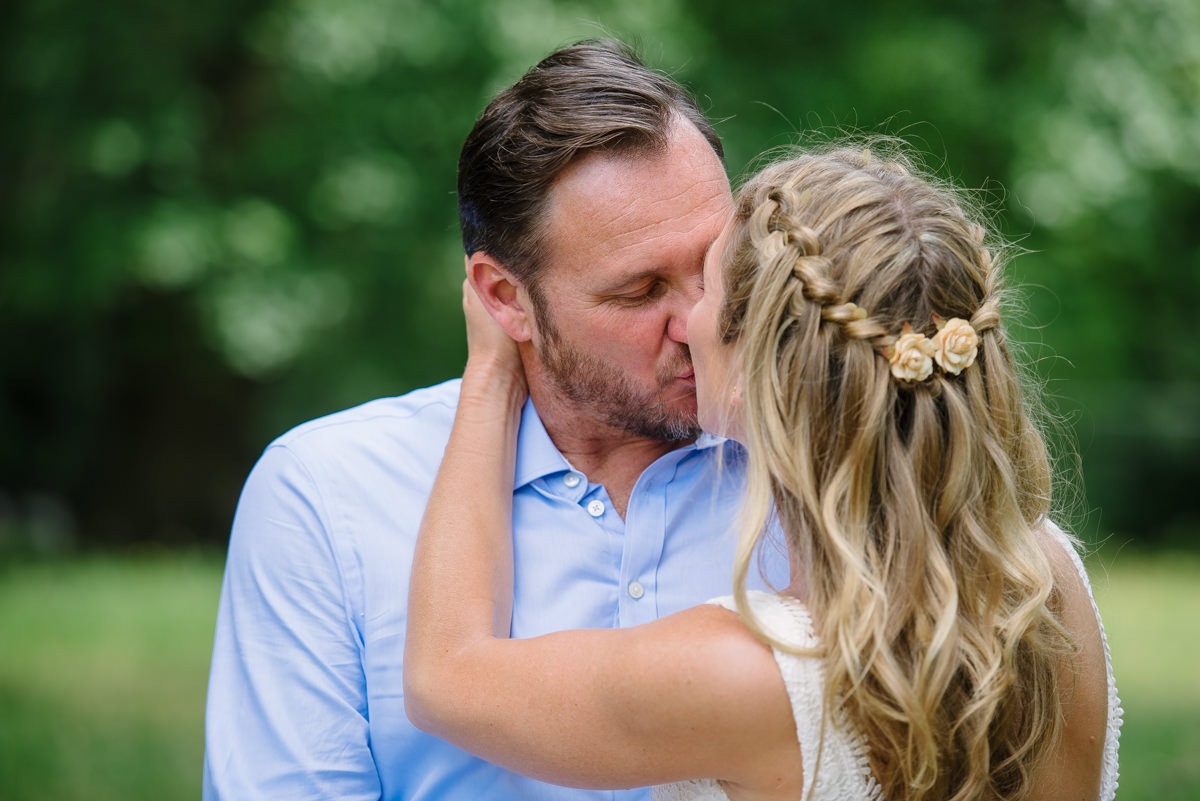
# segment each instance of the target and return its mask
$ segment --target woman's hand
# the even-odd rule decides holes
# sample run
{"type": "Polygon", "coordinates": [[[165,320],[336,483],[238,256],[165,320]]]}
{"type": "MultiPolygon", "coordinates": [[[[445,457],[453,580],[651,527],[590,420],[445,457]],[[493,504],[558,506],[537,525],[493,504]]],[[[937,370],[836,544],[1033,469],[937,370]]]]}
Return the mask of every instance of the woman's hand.
{"type": "Polygon", "coordinates": [[[468,345],[468,359],[463,378],[463,390],[472,400],[480,394],[493,398],[508,396],[518,407],[523,404],[527,393],[524,371],[517,344],[490,316],[467,280],[463,282],[463,303],[468,345]]]}

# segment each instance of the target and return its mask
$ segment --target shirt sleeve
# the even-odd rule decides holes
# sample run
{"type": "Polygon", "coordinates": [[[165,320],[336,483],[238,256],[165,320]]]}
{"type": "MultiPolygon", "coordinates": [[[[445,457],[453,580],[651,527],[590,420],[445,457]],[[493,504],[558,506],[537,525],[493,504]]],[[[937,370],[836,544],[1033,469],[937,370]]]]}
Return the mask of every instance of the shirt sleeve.
{"type": "Polygon", "coordinates": [[[359,631],[355,625],[329,530],[328,513],[310,473],[288,447],[278,444],[269,447],[250,474],[238,505],[233,526],[217,622],[207,705],[203,798],[207,801],[255,801],[259,799],[379,799],[380,779],[369,746],[366,693],[359,631]]]}

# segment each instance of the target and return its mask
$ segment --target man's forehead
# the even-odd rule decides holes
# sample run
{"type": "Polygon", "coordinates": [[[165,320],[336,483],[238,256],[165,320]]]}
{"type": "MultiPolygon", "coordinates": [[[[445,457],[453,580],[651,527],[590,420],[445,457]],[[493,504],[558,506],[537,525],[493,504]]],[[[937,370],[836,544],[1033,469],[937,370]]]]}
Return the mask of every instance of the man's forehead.
{"type": "Polygon", "coordinates": [[[648,143],[644,146],[601,149],[585,152],[572,161],[552,182],[546,195],[546,211],[551,212],[572,192],[617,196],[625,200],[636,200],[647,194],[647,176],[653,176],[653,183],[672,184],[676,194],[705,191],[700,184],[712,182],[715,190],[731,195],[723,164],[708,142],[690,121],[682,120],[673,124],[666,140],[662,144],[648,143]]]}
{"type": "Polygon", "coordinates": [[[702,256],[732,212],[732,196],[722,162],[691,123],[674,131],[665,149],[648,152],[615,151],[590,153],[576,161],[552,185],[541,220],[546,273],[599,292],[616,290],[661,275],[699,275],[702,264],[702,256]]]}
{"type": "Polygon", "coordinates": [[[597,226],[590,231],[576,231],[572,234],[551,233],[547,238],[545,275],[588,285],[598,290],[613,291],[661,278],[700,275],[705,256],[721,230],[725,216],[715,210],[696,218],[686,227],[656,223],[624,228],[615,219],[611,224],[597,226]]]}
{"type": "Polygon", "coordinates": [[[675,182],[674,186],[646,186],[644,182],[627,183],[614,174],[612,183],[596,180],[564,186],[546,210],[544,231],[548,251],[560,259],[593,258],[645,258],[656,250],[703,249],[713,241],[733,210],[726,180],[722,174],[675,182]]]}

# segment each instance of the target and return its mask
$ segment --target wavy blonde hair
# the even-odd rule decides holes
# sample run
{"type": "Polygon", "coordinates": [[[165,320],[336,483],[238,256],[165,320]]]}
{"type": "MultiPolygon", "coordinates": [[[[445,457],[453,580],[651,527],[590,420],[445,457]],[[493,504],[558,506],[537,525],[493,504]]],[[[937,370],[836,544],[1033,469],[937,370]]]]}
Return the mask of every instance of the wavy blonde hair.
{"type": "Polygon", "coordinates": [[[725,257],[722,337],[742,350],[749,492],[735,575],[735,592],[742,617],[768,641],[746,603],[746,578],[757,544],[775,516],[806,582],[805,599],[821,639],[828,713],[838,708],[867,742],[874,776],[889,799],[1020,799],[1030,791],[1031,770],[1055,743],[1061,723],[1057,665],[1072,645],[1055,612],[1058,602],[1052,569],[1034,534],[1050,507],[1050,472],[1046,448],[1030,418],[1001,320],[1002,297],[999,253],[955,191],[924,178],[900,155],[881,158],[879,143],[802,156],[765,168],[740,191],[725,257]],[[932,337],[935,316],[968,320],[980,336],[977,362],[957,376],[938,371],[921,383],[895,381],[883,353],[907,324],[932,337]]]}

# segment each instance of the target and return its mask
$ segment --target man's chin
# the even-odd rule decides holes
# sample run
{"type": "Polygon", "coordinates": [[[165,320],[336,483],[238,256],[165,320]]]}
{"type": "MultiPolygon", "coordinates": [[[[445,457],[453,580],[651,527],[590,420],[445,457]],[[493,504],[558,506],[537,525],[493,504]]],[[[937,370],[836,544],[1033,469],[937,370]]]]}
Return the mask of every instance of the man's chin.
{"type": "Polygon", "coordinates": [[[698,410],[697,397],[694,389],[689,389],[685,391],[673,393],[665,396],[660,401],[671,417],[680,421],[686,421],[693,426],[698,426],[698,410]]]}
{"type": "Polygon", "coordinates": [[[664,435],[660,438],[665,441],[678,442],[687,442],[693,440],[700,435],[701,429],[698,420],[695,396],[693,392],[690,397],[670,402],[664,402],[665,418],[662,428],[664,435]]]}
{"type": "Polygon", "coordinates": [[[700,427],[700,417],[698,417],[696,407],[696,396],[693,396],[685,401],[666,404],[667,416],[671,418],[671,421],[694,428],[700,427]]]}
{"type": "Polygon", "coordinates": [[[695,439],[700,433],[697,417],[696,393],[693,378],[669,378],[654,388],[640,387],[631,375],[609,363],[597,359],[564,343],[544,347],[539,354],[544,373],[557,396],[571,406],[614,429],[623,431],[635,437],[674,443],[683,443],[695,439]]]}

